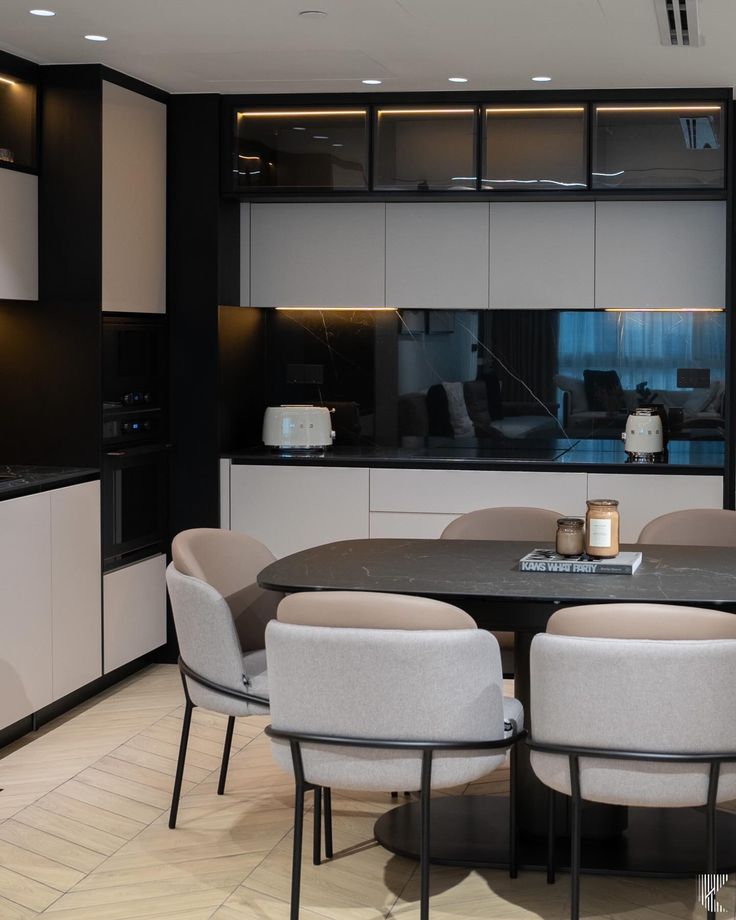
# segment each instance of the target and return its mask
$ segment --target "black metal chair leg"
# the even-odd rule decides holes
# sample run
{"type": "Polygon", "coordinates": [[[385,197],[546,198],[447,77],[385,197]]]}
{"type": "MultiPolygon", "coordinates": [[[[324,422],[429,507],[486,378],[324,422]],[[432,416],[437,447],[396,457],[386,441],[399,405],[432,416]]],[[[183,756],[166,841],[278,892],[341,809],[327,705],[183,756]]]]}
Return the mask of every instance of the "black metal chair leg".
{"type": "Polygon", "coordinates": [[[331,859],[333,855],[332,814],[331,801],[331,791],[330,787],[323,787],[324,807],[324,823],[325,845],[325,853],[327,858],[331,859]]]}
{"type": "Polygon", "coordinates": [[[576,755],[570,755],[570,764],[571,788],[572,795],[571,800],[571,920],[579,920],[580,906],[580,858],[581,836],[581,802],[578,759],[576,755]]]}
{"type": "Polygon", "coordinates": [[[517,762],[516,747],[514,744],[510,750],[510,780],[509,803],[509,876],[513,879],[517,878],[518,874],[517,843],[516,802],[517,774],[517,762]]]}
{"type": "Polygon", "coordinates": [[[217,792],[218,795],[224,795],[228,767],[231,748],[235,722],[235,717],[229,716],[228,720],[222,759],[221,768],[217,792]]]}
{"type": "MultiPolygon", "coordinates": [[[[707,859],[706,873],[709,879],[715,882],[717,871],[717,811],[716,806],[720,764],[715,762],[710,765],[710,770],[706,816],[706,827],[707,841],[706,845],[707,859]]],[[[715,920],[716,912],[713,908],[714,904],[710,902],[706,904],[707,912],[707,920],[715,920]]]]}
{"type": "Polygon", "coordinates": [[[184,770],[186,753],[193,709],[193,705],[187,697],[183,722],[181,738],[171,806],[169,820],[169,828],[174,829],[176,824],[184,770]]]}
{"type": "Polygon", "coordinates": [[[555,792],[552,788],[548,787],[548,815],[547,838],[547,884],[555,884],[555,851],[556,835],[555,818],[556,796],[555,792]]]}
{"type": "Polygon", "coordinates": [[[322,788],[319,786],[314,786],[314,804],[313,845],[313,865],[321,865],[321,839],[322,817],[322,788]]]}
{"type": "MultiPolygon", "coordinates": [[[[292,740],[290,744],[295,774],[296,787],[295,794],[294,835],[293,846],[291,894],[290,909],[290,920],[299,920],[301,868],[302,848],[304,816],[305,783],[301,753],[298,742],[292,740]]],[[[316,793],[319,787],[315,787],[316,793]]]]}
{"type": "Polygon", "coordinates": [[[432,751],[424,750],[422,757],[422,763],[420,813],[420,920],[429,920],[430,842],[430,808],[432,751]]]}

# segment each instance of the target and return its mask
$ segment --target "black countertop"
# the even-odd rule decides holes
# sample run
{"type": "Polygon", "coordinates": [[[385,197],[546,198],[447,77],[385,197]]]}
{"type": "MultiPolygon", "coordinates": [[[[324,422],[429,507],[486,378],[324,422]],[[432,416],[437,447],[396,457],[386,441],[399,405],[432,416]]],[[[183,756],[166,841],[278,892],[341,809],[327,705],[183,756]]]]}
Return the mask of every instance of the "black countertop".
{"type": "Polygon", "coordinates": [[[373,445],[339,446],[320,451],[280,451],[260,446],[226,454],[222,457],[238,464],[358,467],[381,468],[474,469],[496,470],[513,468],[549,471],[597,471],[601,472],[723,474],[724,446],[722,441],[672,441],[668,447],[668,463],[646,464],[628,464],[622,440],[616,439],[555,439],[540,441],[529,439],[508,440],[500,442],[471,439],[407,439],[398,448],[373,445]]]}
{"type": "Polygon", "coordinates": [[[98,479],[100,474],[98,469],[89,468],[55,467],[28,465],[0,465],[0,500],[20,497],[53,489],[98,479]]]}

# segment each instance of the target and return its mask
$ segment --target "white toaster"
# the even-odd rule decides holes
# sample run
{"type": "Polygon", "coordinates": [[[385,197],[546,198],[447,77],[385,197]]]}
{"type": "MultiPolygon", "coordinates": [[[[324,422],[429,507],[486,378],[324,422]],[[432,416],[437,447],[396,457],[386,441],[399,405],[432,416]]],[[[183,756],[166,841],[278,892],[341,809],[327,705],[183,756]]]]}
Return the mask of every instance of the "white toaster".
{"type": "Polygon", "coordinates": [[[283,405],[276,407],[268,407],[265,411],[263,425],[263,441],[266,446],[293,449],[314,449],[332,446],[335,433],[332,429],[331,411],[327,408],[307,405],[283,405]]]}

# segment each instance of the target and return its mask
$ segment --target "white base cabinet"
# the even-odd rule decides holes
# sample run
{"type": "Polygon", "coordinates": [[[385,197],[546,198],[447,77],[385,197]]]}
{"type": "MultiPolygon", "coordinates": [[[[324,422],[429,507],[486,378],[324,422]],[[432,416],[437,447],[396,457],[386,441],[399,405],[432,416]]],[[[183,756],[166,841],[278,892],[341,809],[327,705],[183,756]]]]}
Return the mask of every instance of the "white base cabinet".
{"type": "Polygon", "coordinates": [[[0,502],[0,707],[0,728],[6,727],[101,676],[100,503],[100,482],[94,481],[0,502]]]}
{"type": "Polygon", "coordinates": [[[232,530],[246,533],[261,541],[278,557],[320,544],[347,539],[367,538],[369,534],[369,470],[332,467],[298,467],[232,464],[230,483],[231,506],[230,525],[232,530]]]}
{"type": "Polygon", "coordinates": [[[104,672],[108,673],[125,664],[165,644],[166,640],[166,583],[165,579],[166,557],[160,554],[103,575],[104,640],[104,672]]]}

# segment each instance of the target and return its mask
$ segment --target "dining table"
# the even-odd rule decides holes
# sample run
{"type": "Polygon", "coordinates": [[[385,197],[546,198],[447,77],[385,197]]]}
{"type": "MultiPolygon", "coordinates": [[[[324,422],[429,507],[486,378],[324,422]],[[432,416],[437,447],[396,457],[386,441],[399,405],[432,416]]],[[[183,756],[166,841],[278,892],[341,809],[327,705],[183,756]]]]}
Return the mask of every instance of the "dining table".
{"type": "MultiPolygon", "coordinates": [[[[471,615],[480,629],[514,632],[514,694],[524,706],[525,726],[530,729],[530,647],[535,634],[544,631],[550,615],[561,606],[621,602],[638,602],[696,606],[736,612],[736,548],[668,545],[622,546],[621,550],[642,551],[642,563],[633,575],[519,571],[519,560],[539,544],[486,540],[397,539],[353,539],[312,547],[274,561],[258,574],[260,587],[286,592],[341,590],[383,592],[431,597],[454,604],[471,615]]],[[[638,808],[584,803],[582,867],[586,872],[662,876],[693,875],[704,871],[705,817],[703,808],[638,808]]],[[[432,804],[432,862],[479,867],[502,867],[508,864],[508,796],[463,794],[438,797],[432,804]]],[[[532,869],[546,866],[548,793],[532,771],[527,747],[519,745],[517,761],[516,815],[519,832],[519,866],[532,869]]],[[[375,835],[380,844],[399,855],[418,855],[419,804],[411,801],[391,809],[376,822],[375,835]]],[[[736,871],[736,815],[719,811],[717,852],[720,872],[736,871]]],[[[557,867],[569,866],[569,839],[565,838],[568,798],[556,796],[557,867]]]]}

